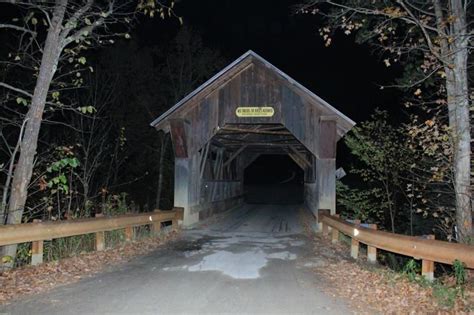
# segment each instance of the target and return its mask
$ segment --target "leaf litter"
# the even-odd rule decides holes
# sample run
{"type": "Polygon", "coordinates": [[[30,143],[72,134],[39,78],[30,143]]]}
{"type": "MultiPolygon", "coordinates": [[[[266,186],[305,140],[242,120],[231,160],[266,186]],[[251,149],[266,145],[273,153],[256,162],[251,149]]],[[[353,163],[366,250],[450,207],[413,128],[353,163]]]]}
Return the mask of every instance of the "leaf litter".
{"type": "Polygon", "coordinates": [[[150,253],[170,240],[175,239],[178,235],[178,231],[174,230],[157,238],[146,238],[122,244],[116,247],[107,249],[103,251],[97,251],[86,253],[56,261],[47,262],[37,266],[26,266],[2,272],[0,272],[0,304],[4,304],[8,303],[12,300],[28,295],[42,293],[61,285],[73,283],[102,271],[108,267],[125,263],[136,257],[150,253]]]}
{"type": "MultiPolygon", "coordinates": [[[[341,242],[333,244],[329,236],[315,235],[314,240],[314,250],[316,255],[325,259],[327,263],[320,267],[312,268],[316,273],[328,281],[332,285],[325,287],[330,295],[342,297],[354,308],[354,312],[358,314],[371,314],[375,313],[392,314],[474,314],[474,290],[472,278],[465,288],[464,295],[456,298],[452,306],[442,305],[434,295],[434,288],[428,285],[424,285],[411,281],[401,273],[397,273],[383,266],[366,263],[366,257],[361,257],[357,260],[352,259],[349,254],[350,250],[349,246],[341,242]]],[[[448,281],[442,281],[449,287],[448,281]]]]}

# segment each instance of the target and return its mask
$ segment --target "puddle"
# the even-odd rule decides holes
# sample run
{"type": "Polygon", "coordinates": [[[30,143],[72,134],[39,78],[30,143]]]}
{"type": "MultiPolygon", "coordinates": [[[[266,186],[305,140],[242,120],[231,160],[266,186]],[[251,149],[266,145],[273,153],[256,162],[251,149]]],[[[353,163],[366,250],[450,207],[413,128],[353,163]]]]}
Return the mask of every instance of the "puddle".
{"type": "Polygon", "coordinates": [[[193,251],[197,251],[202,249],[203,242],[199,241],[179,241],[174,244],[173,245],[173,250],[181,252],[193,251]]]}
{"type": "Polygon", "coordinates": [[[236,279],[255,279],[260,277],[260,269],[267,265],[266,254],[260,250],[255,251],[251,251],[239,253],[234,253],[227,251],[220,251],[204,257],[198,264],[188,267],[188,271],[194,272],[199,271],[219,271],[226,275],[236,279]]]}

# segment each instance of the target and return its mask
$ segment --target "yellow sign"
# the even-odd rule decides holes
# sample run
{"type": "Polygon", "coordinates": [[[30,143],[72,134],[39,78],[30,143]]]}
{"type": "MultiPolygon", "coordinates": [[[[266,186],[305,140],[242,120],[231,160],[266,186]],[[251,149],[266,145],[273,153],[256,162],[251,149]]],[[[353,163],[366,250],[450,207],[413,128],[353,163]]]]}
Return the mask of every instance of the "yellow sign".
{"type": "Polygon", "coordinates": [[[274,114],[274,108],[272,107],[238,107],[236,110],[236,115],[239,117],[272,117],[274,114]]]}

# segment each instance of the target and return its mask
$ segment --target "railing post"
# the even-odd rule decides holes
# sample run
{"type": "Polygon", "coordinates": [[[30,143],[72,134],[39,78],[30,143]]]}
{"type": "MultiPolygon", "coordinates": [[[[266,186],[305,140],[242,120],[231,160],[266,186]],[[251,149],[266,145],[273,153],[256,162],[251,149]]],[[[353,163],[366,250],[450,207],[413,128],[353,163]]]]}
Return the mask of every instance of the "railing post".
{"type": "MultiPolygon", "coordinates": [[[[423,276],[429,281],[433,281],[434,279],[434,261],[427,260],[423,259],[422,262],[422,276],[423,276]]],[[[433,235],[429,235],[428,234],[427,239],[435,239],[435,236],[433,235]]]]}
{"type": "Polygon", "coordinates": [[[172,228],[174,229],[178,229],[178,219],[174,218],[172,220],[172,228]]]}
{"type": "MultiPolygon", "coordinates": [[[[42,263],[43,263],[43,248],[44,243],[43,239],[38,241],[34,241],[32,242],[31,253],[31,265],[38,265],[42,263]]],[[[33,223],[38,223],[43,222],[39,219],[35,219],[34,218],[33,223]]]]}
{"type": "Polygon", "coordinates": [[[105,248],[105,234],[102,230],[101,232],[96,232],[95,235],[95,247],[96,251],[103,251],[105,248]]]}
{"type": "Polygon", "coordinates": [[[321,231],[322,231],[323,235],[327,235],[329,232],[329,227],[327,224],[323,223],[321,218],[323,214],[328,215],[330,215],[330,210],[326,209],[319,209],[317,213],[318,226],[318,230],[321,231]]]}
{"type": "MultiPolygon", "coordinates": [[[[351,239],[351,257],[355,259],[358,259],[359,251],[359,241],[353,237],[351,239]]],[[[359,226],[361,222],[360,220],[354,220],[354,224],[357,226],[359,226]]]]}
{"type": "Polygon", "coordinates": [[[327,224],[323,223],[322,224],[322,231],[323,235],[325,235],[329,234],[329,228],[327,224]]]}
{"type": "Polygon", "coordinates": [[[43,263],[43,247],[44,243],[43,240],[38,240],[40,241],[34,241],[32,242],[32,246],[31,265],[38,265],[43,263]]]}
{"type": "MultiPolygon", "coordinates": [[[[372,263],[376,263],[377,259],[377,248],[372,246],[367,245],[367,256],[368,262],[372,263]]],[[[369,228],[372,229],[377,230],[377,225],[375,224],[369,224],[369,228]]]]}
{"type": "MultiPolygon", "coordinates": [[[[335,228],[330,229],[332,230],[332,243],[337,243],[339,240],[339,231],[335,228]]],[[[332,216],[339,217],[339,216],[340,215],[336,214],[332,216]]]]}
{"type": "Polygon", "coordinates": [[[128,242],[132,241],[134,238],[134,231],[133,226],[127,226],[125,229],[125,240],[128,242]]]}
{"type": "MultiPolygon", "coordinates": [[[[103,251],[105,248],[105,232],[101,231],[95,233],[95,247],[96,251],[103,251]]],[[[95,216],[97,218],[103,217],[103,213],[96,213],[95,216]]]]}
{"type": "Polygon", "coordinates": [[[152,233],[153,236],[158,236],[160,232],[161,228],[161,222],[156,222],[151,225],[152,233]]]}

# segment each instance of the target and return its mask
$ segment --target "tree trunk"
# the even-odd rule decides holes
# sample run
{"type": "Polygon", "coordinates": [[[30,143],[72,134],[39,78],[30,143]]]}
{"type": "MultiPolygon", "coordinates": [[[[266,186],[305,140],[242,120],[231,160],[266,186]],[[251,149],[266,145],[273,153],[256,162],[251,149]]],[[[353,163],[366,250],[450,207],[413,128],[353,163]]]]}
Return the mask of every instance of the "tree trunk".
{"type": "Polygon", "coordinates": [[[448,95],[448,103],[452,103],[455,110],[450,115],[455,122],[453,130],[454,146],[454,186],[456,197],[456,222],[458,230],[458,241],[463,242],[469,242],[473,237],[472,224],[471,195],[470,176],[471,178],[471,144],[470,121],[469,103],[468,80],[468,41],[466,19],[466,15],[461,0],[451,0],[451,6],[452,14],[455,18],[452,25],[454,40],[451,51],[453,55],[452,62],[452,80],[447,80],[447,86],[453,95],[448,95]]]}
{"type": "Polygon", "coordinates": [[[466,243],[473,239],[470,181],[471,173],[471,142],[468,82],[468,41],[466,15],[462,0],[449,0],[450,14],[454,18],[452,24],[448,29],[445,22],[446,17],[443,16],[442,5],[439,0],[433,0],[437,21],[437,26],[440,39],[441,55],[443,59],[446,76],[446,83],[449,123],[452,133],[454,157],[453,163],[456,216],[456,225],[458,230],[457,241],[466,243]],[[448,40],[448,35],[452,40],[448,40]]]}
{"type": "MultiPolygon", "coordinates": [[[[45,105],[50,85],[58,64],[60,53],[60,35],[62,28],[62,24],[67,4],[67,0],[56,0],[52,21],[46,39],[40,67],[30,107],[25,118],[26,122],[24,135],[20,145],[20,153],[13,177],[11,194],[9,202],[7,224],[16,224],[21,223],[28,192],[28,187],[31,181],[39,134],[45,105]]],[[[9,256],[12,258],[6,265],[7,268],[12,266],[16,255],[17,244],[3,247],[1,256],[9,256]]]]}

